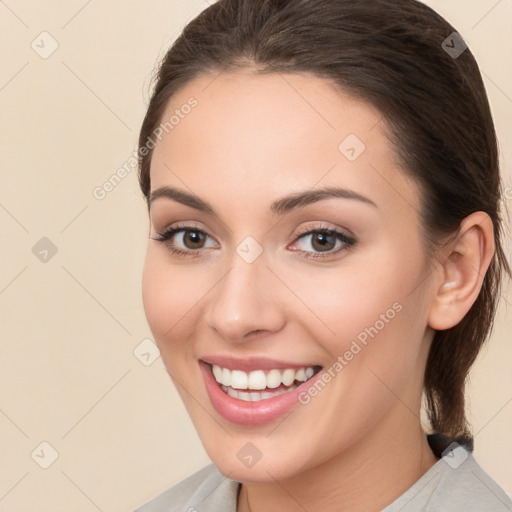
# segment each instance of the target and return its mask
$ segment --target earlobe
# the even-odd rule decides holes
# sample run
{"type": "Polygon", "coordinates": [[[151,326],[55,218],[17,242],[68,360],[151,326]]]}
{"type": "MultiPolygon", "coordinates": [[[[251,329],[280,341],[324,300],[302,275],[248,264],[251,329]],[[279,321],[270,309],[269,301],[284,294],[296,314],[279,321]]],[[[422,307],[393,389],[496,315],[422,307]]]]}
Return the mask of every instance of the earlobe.
{"type": "Polygon", "coordinates": [[[437,287],[428,319],[429,326],[437,330],[445,330],[457,325],[463,318],[476,300],[480,292],[486,272],[492,260],[495,249],[493,224],[489,216],[484,212],[478,211],[468,216],[462,221],[459,233],[447,250],[444,262],[439,269],[439,278],[441,282],[437,287]]]}

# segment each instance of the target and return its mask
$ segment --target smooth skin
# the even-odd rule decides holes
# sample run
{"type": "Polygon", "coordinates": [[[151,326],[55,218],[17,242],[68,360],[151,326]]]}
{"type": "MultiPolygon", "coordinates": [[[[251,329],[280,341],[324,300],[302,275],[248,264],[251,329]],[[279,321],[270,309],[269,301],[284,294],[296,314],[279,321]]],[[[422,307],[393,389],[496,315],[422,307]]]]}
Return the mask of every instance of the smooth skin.
{"type": "Polygon", "coordinates": [[[494,251],[492,222],[486,213],[476,212],[463,220],[459,234],[440,252],[431,266],[427,260],[419,215],[421,196],[419,187],[399,169],[397,159],[385,135],[386,126],[378,111],[332,86],[328,81],[306,74],[271,74],[259,77],[246,68],[235,73],[201,75],[173,96],[163,117],[164,121],[192,95],[199,104],[155,145],[151,167],[151,191],[167,185],[195,195],[211,204],[216,214],[205,213],[165,197],[153,200],[150,210],[150,230],[143,276],[143,300],[147,319],[167,369],[180,394],[209,457],[223,474],[242,483],[237,512],[255,512],[270,511],[379,512],[404,492],[438,460],[429,448],[420,420],[422,378],[434,329],[447,329],[459,323],[476,299],[494,251]],[[208,355],[258,356],[330,368],[364,329],[372,326],[396,301],[403,307],[306,406],[298,402],[287,416],[261,426],[241,426],[228,422],[211,407],[197,360],[208,355]],[[279,216],[268,209],[277,198],[326,186],[344,187],[370,199],[374,205],[352,198],[327,198],[279,216]],[[357,240],[351,247],[331,236],[323,246],[315,234],[298,239],[299,229],[333,228],[357,240]],[[337,148],[349,134],[355,134],[367,148],[352,162],[337,148]],[[264,252],[249,264],[235,250],[248,235],[255,239],[264,252]],[[251,468],[243,464],[236,453],[250,441],[263,455],[251,468]],[[182,231],[165,243],[153,240],[177,222],[205,232],[203,239],[194,231],[182,231]],[[182,255],[170,253],[171,245],[189,253],[182,255]],[[328,255],[315,260],[310,254],[328,255]]]}

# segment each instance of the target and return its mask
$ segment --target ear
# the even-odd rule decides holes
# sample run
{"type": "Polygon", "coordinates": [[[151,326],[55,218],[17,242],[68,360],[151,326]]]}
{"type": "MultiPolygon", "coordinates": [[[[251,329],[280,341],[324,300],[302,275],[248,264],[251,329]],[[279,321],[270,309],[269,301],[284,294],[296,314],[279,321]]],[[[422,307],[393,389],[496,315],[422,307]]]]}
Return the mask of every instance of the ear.
{"type": "Polygon", "coordinates": [[[448,329],[458,324],[464,317],[478,297],[486,273],[495,251],[493,222],[486,212],[479,211],[471,214],[461,222],[460,230],[455,240],[451,242],[449,248],[444,252],[442,265],[439,269],[439,278],[436,285],[437,289],[428,318],[428,325],[434,329],[441,330],[448,329]]]}

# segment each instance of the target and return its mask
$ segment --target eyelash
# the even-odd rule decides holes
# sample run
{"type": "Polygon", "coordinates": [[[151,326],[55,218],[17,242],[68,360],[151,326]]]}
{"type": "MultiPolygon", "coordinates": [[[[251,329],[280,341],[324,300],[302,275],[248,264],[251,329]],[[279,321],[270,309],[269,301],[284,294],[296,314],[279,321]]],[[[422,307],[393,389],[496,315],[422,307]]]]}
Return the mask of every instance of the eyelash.
{"type": "MultiPolygon", "coordinates": [[[[339,240],[345,244],[343,248],[338,248],[338,250],[325,252],[326,253],[297,250],[297,252],[302,253],[306,258],[321,259],[330,257],[344,250],[348,251],[355,246],[356,240],[335,229],[327,227],[321,226],[317,228],[304,228],[299,231],[296,236],[296,241],[311,234],[320,233],[327,235],[333,235],[339,240]]],[[[159,234],[159,238],[152,238],[156,241],[165,244],[171,253],[194,258],[200,256],[201,249],[185,251],[166,243],[176,234],[183,231],[188,231],[200,233],[209,236],[206,232],[194,226],[188,225],[177,225],[159,234]]]]}

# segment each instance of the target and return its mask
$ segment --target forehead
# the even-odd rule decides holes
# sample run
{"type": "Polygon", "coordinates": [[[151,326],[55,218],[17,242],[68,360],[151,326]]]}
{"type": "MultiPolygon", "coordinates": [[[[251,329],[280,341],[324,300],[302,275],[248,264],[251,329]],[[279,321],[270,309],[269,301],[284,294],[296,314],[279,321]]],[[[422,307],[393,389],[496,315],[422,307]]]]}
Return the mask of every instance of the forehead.
{"type": "Polygon", "coordinates": [[[161,119],[163,124],[173,117],[172,129],[165,132],[153,151],[151,170],[151,190],[167,185],[186,186],[198,192],[220,189],[251,197],[268,196],[278,197],[286,190],[312,188],[316,183],[372,191],[375,201],[396,200],[398,194],[403,196],[404,202],[416,201],[414,187],[398,168],[396,155],[385,134],[386,126],[379,111],[364,101],[355,99],[327,80],[307,74],[274,74],[257,75],[247,70],[234,73],[214,73],[200,76],[189,83],[172,97],[161,119]]]}

